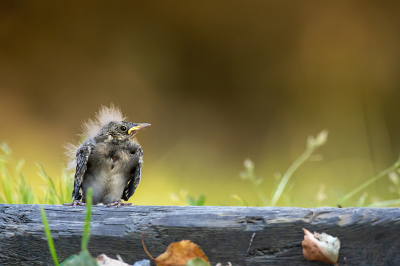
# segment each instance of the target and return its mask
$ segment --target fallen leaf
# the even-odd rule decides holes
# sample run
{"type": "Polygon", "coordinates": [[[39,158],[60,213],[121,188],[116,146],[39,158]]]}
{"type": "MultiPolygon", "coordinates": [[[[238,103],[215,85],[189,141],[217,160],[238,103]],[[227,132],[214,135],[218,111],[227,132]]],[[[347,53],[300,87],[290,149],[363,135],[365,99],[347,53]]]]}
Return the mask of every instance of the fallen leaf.
{"type": "Polygon", "coordinates": [[[197,257],[192,259],[187,262],[186,266],[211,266],[210,264],[203,259],[199,257],[197,257]]]}
{"type": "Polygon", "coordinates": [[[163,254],[159,255],[155,260],[157,266],[181,265],[185,265],[190,260],[194,258],[199,257],[203,259],[209,263],[208,259],[202,250],[194,243],[190,242],[190,240],[181,240],[183,241],[171,243],[163,254]]]}
{"type": "Polygon", "coordinates": [[[78,254],[80,255],[73,255],[68,258],[59,265],[61,266],[97,266],[97,264],[96,262],[91,256],[88,252],[87,249],[86,251],[82,251],[78,254]]]}
{"type": "Polygon", "coordinates": [[[119,260],[114,259],[110,258],[104,254],[100,254],[96,259],[97,264],[100,266],[100,265],[105,266],[130,266],[130,265],[119,260]]]}
{"type": "Polygon", "coordinates": [[[155,261],[157,266],[185,266],[188,262],[190,260],[198,257],[205,260],[208,264],[209,262],[207,257],[204,253],[199,247],[199,246],[189,240],[183,240],[179,242],[175,242],[170,244],[165,252],[157,257],[158,258],[153,258],[149,253],[146,248],[144,244],[144,234],[142,240],[143,247],[145,251],[149,256],[149,257],[155,261]]]}
{"type": "Polygon", "coordinates": [[[329,263],[338,266],[337,262],[340,246],[340,242],[337,237],[333,237],[325,233],[320,234],[314,231],[314,235],[307,230],[303,228],[305,234],[304,239],[302,243],[303,249],[303,253],[304,257],[308,260],[314,260],[329,263]]]}

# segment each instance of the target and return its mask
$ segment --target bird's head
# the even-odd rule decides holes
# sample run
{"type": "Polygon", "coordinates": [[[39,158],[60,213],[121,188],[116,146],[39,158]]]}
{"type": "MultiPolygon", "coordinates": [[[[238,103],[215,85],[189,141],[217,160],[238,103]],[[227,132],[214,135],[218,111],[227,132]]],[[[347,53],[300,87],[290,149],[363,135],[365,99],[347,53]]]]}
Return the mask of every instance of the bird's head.
{"type": "Polygon", "coordinates": [[[144,123],[135,123],[123,121],[111,121],[101,129],[100,134],[100,135],[105,137],[109,139],[110,140],[118,140],[122,141],[127,140],[131,138],[139,131],[145,128],[150,126],[152,124],[144,123]]]}
{"type": "Polygon", "coordinates": [[[111,104],[110,107],[102,106],[95,116],[95,119],[89,119],[82,124],[82,134],[83,138],[81,143],[70,143],[65,146],[66,150],[66,154],[69,159],[68,168],[71,169],[76,167],[76,152],[80,145],[86,141],[93,140],[96,142],[100,142],[107,141],[105,142],[123,143],[132,139],[137,132],[151,125],[150,124],[144,123],[135,123],[127,122],[120,109],[111,104]]]}

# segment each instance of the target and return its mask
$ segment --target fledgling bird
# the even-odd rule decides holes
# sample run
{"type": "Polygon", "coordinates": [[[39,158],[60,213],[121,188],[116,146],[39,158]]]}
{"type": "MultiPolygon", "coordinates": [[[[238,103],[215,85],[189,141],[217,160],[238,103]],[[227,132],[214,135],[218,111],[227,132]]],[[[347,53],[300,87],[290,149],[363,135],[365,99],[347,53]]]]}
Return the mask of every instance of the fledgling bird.
{"type": "Polygon", "coordinates": [[[93,191],[93,204],[104,203],[107,207],[114,206],[119,207],[125,205],[131,205],[131,203],[123,203],[121,199],[127,201],[134,193],[138,185],[141,178],[141,169],[143,161],[143,151],[141,147],[134,137],[137,132],[151,125],[147,123],[136,123],[126,122],[119,108],[112,106],[110,107],[102,106],[97,114],[95,120],[89,120],[83,123],[83,134],[85,138],[82,144],[75,145],[70,143],[66,147],[67,150],[66,154],[70,159],[69,168],[76,168],[72,197],[74,199],[72,203],[65,203],[64,206],[68,206],[85,205],[87,189],[91,187],[93,191]]]}

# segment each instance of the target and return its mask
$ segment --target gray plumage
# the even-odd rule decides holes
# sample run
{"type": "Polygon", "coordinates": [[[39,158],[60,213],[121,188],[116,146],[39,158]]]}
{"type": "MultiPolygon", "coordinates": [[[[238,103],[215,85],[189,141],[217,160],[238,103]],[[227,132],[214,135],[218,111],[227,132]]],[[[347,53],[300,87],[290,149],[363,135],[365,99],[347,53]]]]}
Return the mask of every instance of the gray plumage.
{"type": "Polygon", "coordinates": [[[96,120],[90,120],[84,123],[83,127],[86,138],[79,146],[71,144],[67,145],[67,151],[71,160],[73,156],[70,153],[75,152],[75,156],[68,166],[76,168],[73,193],[74,202],[69,204],[63,204],[69,206],[84,205],[87,190],[91,187],[93,190],[93,204],[97,204],[102,203],[108,206],[115,206],[129,205],[120,201],[122,199],[127,201],[134,193],[141,179],[141,169],[143,161],[143,150],[137,141],[133,137],[138,131],[151,125],[126,122],[119,108],[109,107],[102,107],[96,117],[96,120]],[[82,198],[82,202],[78,201],[82,198]]]}

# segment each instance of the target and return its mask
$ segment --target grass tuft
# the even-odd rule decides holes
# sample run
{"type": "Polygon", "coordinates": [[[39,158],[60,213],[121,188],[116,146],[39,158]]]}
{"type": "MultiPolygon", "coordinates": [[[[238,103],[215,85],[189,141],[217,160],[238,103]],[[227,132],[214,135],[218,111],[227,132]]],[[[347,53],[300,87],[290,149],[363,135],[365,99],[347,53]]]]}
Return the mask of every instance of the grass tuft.
{"type": "MultiPolygon", "coordinates": [[[[324,130],[315,137],[309,136],[307,140],[307,146],[306,150],[288,169],[282,177],[279,173],[275,174],[275,179],[276,181],[273,190],[273,195],[270,201],[265,195],[261,188],[262,178],[256,176],[254,170],[254,164],[250,159],[245,160],[244,165],[246,170],[240,174],[241,179],[247,180],[251,182],[257,194],[262,206],[275,206],[278,201],[281,197],[283,195],[289,205],[293,205],[294,195],[290,196],[283,193],[286,187],[286,192],[290,192],[293,189],[294,183],[289,181],[292,176],[297,169],[304,163],[308,160],[312,159],[312,156],[315,150],[326,143],[328,134],[328,130],[324,130]]],[[[242,204],[246,202],[243,199],[236,195],[233,196],[242,204]]]]}
{"type": "MultiPolygon", "coordinates": [[[[19,204],[32,204],[36,203],[47,204],[59,204],[70,202],[73,188],[73,181],[74,177],[73,173],[66,170],[63,170],[59,178],[53,179],[47,174],[43,165],[37,163],[39,168],[38,175],[45,181],[44,192],[44,197],[35,196],[34,191],[22,174],[22,169],[26,162],[22,159],[17,160],[13,158],[12,150],[6,142],[0,143],[0,203],[19,204]]],[[[400,206],[400,158],[393,165],[379,173],[346,194],[339,187],[333,188],[335,201],[341,206],[364,206],[371,207],[400,206]],[[380,180],[387,175],[392,184],[389,188],[389,192],[397,194],[395,199],[382,201],[376,194],[369,198],[365,190],[369,186],[380,180]]],[[[254,163],[250,159],[245,160],[244,165],[245,171],[240,174],[241,179],[250,181],[260,202],[255,206],[276,206],[278,201],[284,201],[284,206],[293,206],[295,194],[293,189],[295,184],[291,179],[296,170],[308,160],[320,161],[322,156],[313,154],[316,150],[327,142],[328,131],[324,130],[315,137],[311,136],[307,139],[307,148],[300,157],[296,159],[283,175],[276,173],[274,185],[270,197],[266,196],[262,188],[263,179],[256,176],[254,163]]],[[[205,205],[206,198],[203,194],[196,197],[189,195],[187,190],[183,189],[176,193],[171,193],[170,198],[179,205],[201,206],[205,205]]],[[[322,183],[315,197],[309,199],[312,206],[324,206],[323,202],[326,201],[325,187],[322,183]]],[[[238,195],[230,196],[238,201],[238,205],[245,206],[249,206],[247,202],[238,195]]]]}
{"type": "Polygon", "coordinates": [[[90,188],[88,189],[86,199],[87,207],[84,225],[81,246],[81,252],[77,255],[73,255],[68,258],[60,264],[59,264],[56,252],[50,230],[46,217],[45,210],[41,207],[41,214],[43,222],[44,228],[45,233],[47,238],[49,249],[53,259],[55,266],[97,266],[96,260],[90,255],[87,249],[90,237],[90,223],[92,207],[92,189],[90,188]]]}
{"type": "Polygon", "coordinates": [[[19,159],[17,162],[11,157],[12,151],[10,147],[5,142],[0,145],[0,179],[1,185],[0,196],[0,203],[7,203],[34,204],[34,196],[32,188],[29,184],[25,182],[24,176],[22,175],[21,170],[25,163],[24,159],[19,159]]]}
{"type": "Polygon", "coordinates": [[[57,186],[51,177],[47,175],[47,174],[43,166],[38,161],[37,163],[39,168],[38,175],[45,181],[46,185],[44,188],[45,192],[44,204],[48,204],[59,205],[70,201],[72,193],[73,187],[73,174],[63,169],[61,176],[59,180],[59,185],[57,186]]]}
{"type": "Polygon", "coordinates": [[[291,165],[284,175],[278,186],[270,203],[269,206],[275,206],[277,202],[281,196],[288,182],[295,171],[305,162],[309,159],[316,149],[325,144],[327,140],[328,132],[327,130],[324,130],[318,134],[316,138],[309,136],[307,140],[307,148],[305,152],[291,165]]]}
{"type": "Polygon", "coordinates": [[[203,195],[199,195],[199,197],[198,198],[188,195],[188,191],[185,189],[181,189],[178,194],[174,192],[169,194],[172,201],[176,202],[176,203],[181,205],[198,206],[203,206],[205,205],[206,197],[203,195]]]}

